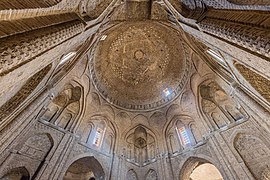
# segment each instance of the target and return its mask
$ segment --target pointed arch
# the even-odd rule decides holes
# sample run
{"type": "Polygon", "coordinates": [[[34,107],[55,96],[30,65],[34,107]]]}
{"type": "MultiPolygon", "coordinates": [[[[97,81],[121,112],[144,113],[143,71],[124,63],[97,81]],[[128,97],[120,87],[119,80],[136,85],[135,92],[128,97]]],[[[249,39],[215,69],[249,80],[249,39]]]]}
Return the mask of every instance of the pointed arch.
{"type": "Polygon", "coordinates": [[[0,177],[0,179],[7,180],[12,180],[16,179],[23,180],[30,180],[30,175],[28,171],[25,167],[17,167],[19,168],[15,168],[10,170],[2,177],[0,177]]]}
{"type": "Polygon", "coordinates": [[[248,117],[244,110],[240,105],[238,102],[237,102],[222,89],[214,80],[210,79],[208,79],[201,83],[198,87],[198,103],[200,111],[210,129],[215,130],[219,129],[237,121],[241,120],[242,121],[248,119],[248,117]]]}
{"type": "Polygon", "coordinates": [[[75,179],[80,180],[89,179],[93,177],[98,180],[105,180],[105,174],[104,170],[102,166],[96,158],[92,156],[84,156],[86,157],[81,157],[75,160],[71,163],[70,164],[65,172],[65,174],[63,178],[63,180],[70,180],[75,179]]]}
{"type": "Polygon", "coordinates": [[[217,173],[214,173],[218,176],[212,179],[223,179],[222,175],[222,171],[219,170],[219,169],[215,164],[210,161],[209,162],[209,158],[205,159],[206,158],[196,157],[190,157],[186,159],[186,160],[181,167],[179,176],[179,180],[189,180],[194,170],[200,166],[201,165],[208,164],[206,165],[211,165],[217,173]]]}
{"type": "Polygon", "coordinates": [[[152,169],[150,169],[147,173],[145,179],[146,180],[158,180],[158,176],[156,171],[152,169]]]}
{"type": "Polygon", "coordinates": [[[128,131],[125,136],[125,140],[126,146],[124,149],[125,152],[127,149],[127,154],[126,158],[127,158],[134,163],[142,165],[149,162],[150,159],[154,159],[156,156],[156,150],[155,152],[156,146],[156,142],[157,144],[156,138],[153,133],[149,129],[144,126],[140,124],[133,128],[128,131]]]}
{"type": "MultiPolygon", "coordinates": [[[[33,179],[35,178],[43,167],[54,145],[54,143],[53,139],[51,135],[47,133],[39,133],[35,134],[29,134],[25,137],[24,141],[17,145],[17,146],[13,148],[19,152],[10,154],[9,158],[3,163],[5,164],[1,166],[0,177],[4,175],[9,173],[12,169],[16,169],[17,168],[21,169],[21,167],[25,168],[28,172],[29,176],[33,179]]],[[[27,171],[22,171],[25,172],[27,171]]],[[[25,174],[24,172],[23,175],[25,174]]]]}
{"type": "Polygon", "coordinates": [[[132,169],[128,170],[126,177],[127,180],[138,180],[138,177],[136,172],[132,169]]]}

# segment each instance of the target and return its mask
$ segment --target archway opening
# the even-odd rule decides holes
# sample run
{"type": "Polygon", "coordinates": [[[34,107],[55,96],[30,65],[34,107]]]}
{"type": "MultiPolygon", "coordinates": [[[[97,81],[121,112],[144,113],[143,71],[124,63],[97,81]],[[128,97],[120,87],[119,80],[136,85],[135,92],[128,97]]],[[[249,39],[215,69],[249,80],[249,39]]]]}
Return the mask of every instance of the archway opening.
{"type": "Polygon", "coordinates": [[[208,161],[204,159],[200,158],[192,157],[193,158],[189,158],[184,164],[180,172],[180,180],[200,180],[204,179],[211,180],[223,180],[223,178],[220,172],[217,167],[208,161]]]}
{"type": "Polygon", "coordinates": [[[28,172],[26,168],[22,167],[18,167],[20,168],[15,168],[11,170],[5,175],[1,178],[0,179],[3,180],[29,180],[30,178],[29,172],[28,172]]]}
{"type": "Polygon", "coordinates": [[[101,165],[94,157],[85,157],[77,160],[71,164],[66,172],[64,177],[63,180],[75,180],[73,179],[80,180],[101,180],[105,179],[105,174],[101,165]]]}
{"type": "Polygon", "coordinates": [[[203,163],[205,164],[198,165],[192,172],[190,176],[190,180],[200,180],[204,179],[211,180],[223,180],[222,176],[217,168],[212,164],[208,163],[203,163]]]}

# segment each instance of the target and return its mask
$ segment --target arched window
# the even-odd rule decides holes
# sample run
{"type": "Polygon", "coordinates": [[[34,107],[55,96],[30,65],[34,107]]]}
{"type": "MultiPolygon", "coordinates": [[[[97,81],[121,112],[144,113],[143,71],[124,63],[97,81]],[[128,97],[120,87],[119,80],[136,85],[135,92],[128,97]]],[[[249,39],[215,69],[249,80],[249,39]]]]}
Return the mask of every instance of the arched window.
{"type": "Polygon", "coordinates": [[[101,128],[102,127],[97,127],[95,130],[94,139],[93,137],[92,145],[93,145],[99,148],[100,146],[101,148],[101,146],[105,132],[105,129],[101,128]]]}
{"type": "Polygon", "coordinates": [[[108,155],[113,153],[115,144],[115,130],[113,126],[107,118],[100,116],[93,116],[84,124],[82,124],[82,128],[81,141],[83,143],[90,148],[101,151],[107,154],[108,155]]]}
{"type": "Polygon", "coordinates": [[[195,143],[192,132],[191,131],[189,125],[190,120],[188,118],[187,120],[184,119],[176,121],[176,132],[178,139],[180,143],[183,148],[183,149],[191,146],[195,144],[195,143]]]}
{"type": "Polygon", "coordinates": [[[180,141],[182,146],[185,147],[191,146],[192,144],[191,137],[189,132],[187,128],[183,125],[179,127],[178,126],[176,130],[180,141]]]}
{"type": "Polygon", "coordinates": [[[104,120],[98,120],[98,116],[97,119],[90,120],[90,121],[85,130],[84,133],[83,141],[87,143],[90,146],[94,148],[100,149],[101,147],[102,146],[106,131],[106,122],[105,124],[104,120]]]}

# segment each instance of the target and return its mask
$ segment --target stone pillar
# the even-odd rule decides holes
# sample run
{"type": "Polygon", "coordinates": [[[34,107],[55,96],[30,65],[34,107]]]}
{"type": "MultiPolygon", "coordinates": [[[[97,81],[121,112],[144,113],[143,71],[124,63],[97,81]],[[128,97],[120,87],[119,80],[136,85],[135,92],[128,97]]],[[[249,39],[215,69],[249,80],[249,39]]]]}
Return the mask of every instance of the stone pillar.
{"type": "Polygon", "coordinates": [[[209,145],[212,144],[212,149],[216,155],[219,161],[226,176],[224,179],[229,179],[227,180],[233,179],[237,179],[254,180],[253,176],[252,175],[244,163],[240,162],[238,162],[231,149],[232,147],[229,146],[220,133],[215,133],[210,137],[209,141],[209,145]]]}
{"type": "Polygon", "coordinates": [[[59,144],[53,155],[49,161],[46,165],[46,167],[42,172],[41,174],[38,174],[37,179],[43,180],[52,179],[58,179],[61,172],[63,168],[69,153],[70,153],[74,141],[74,137],[69,134],[65,134],[63,138],[59,144]]]}

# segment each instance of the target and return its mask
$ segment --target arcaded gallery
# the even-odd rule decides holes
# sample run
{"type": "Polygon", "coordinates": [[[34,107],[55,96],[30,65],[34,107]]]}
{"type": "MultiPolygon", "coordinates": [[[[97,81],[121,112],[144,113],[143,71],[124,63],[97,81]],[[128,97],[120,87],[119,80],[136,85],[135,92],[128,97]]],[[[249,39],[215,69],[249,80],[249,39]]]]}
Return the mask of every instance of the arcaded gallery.
{"type": "Polygon", "coordinates": [[[270,180],[270,0],[0,0],[0,180],[270,180]]]}

